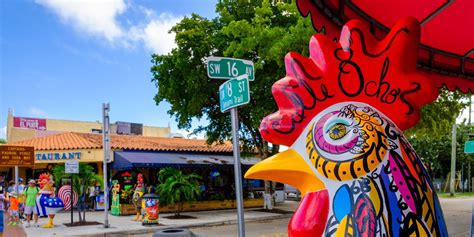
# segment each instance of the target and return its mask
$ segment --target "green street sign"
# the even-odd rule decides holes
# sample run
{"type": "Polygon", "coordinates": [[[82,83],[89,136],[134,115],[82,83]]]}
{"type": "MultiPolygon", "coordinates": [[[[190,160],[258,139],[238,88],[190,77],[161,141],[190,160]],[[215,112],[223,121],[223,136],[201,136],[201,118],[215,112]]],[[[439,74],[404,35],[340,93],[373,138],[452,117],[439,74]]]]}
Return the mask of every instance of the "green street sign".
{"type": "Polygon", "coordinates": [[[248,80],[253,81],[255,77],[254,72],[254,66],[252,61],[240,59],[219,57],[209,56],[207,62],[207,73],[209,78],[222,79],[229,79],[237,77],[246,74],[248,75],[248,80]]]}
{"type": "Polygon", "coordinates": [[[464,153],[474,153],[474,141],[466,141],[465,144],[464,149],[464,153]]]}
{"type": "Polygon", "coordinates": [[[220,85],[219,89],[220,101],[220,109],[222,113],[232,108],[249,103],[250,99],[249,88],[249,81],[245,75],[229,80],[220,85]]]}

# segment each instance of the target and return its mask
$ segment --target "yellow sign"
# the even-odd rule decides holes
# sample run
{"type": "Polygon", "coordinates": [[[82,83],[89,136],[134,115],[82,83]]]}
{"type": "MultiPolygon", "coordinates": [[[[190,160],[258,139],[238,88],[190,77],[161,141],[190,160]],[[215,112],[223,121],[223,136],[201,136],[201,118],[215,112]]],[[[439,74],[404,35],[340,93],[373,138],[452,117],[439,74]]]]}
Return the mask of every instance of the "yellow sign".
{"type": "MultiPolygon", "coordinates": [[[[47,163],[45,164],[58,163],[64,163],[67,161],[78,161],[82,163],[99,162],[103,162],[104,157],[102,149],[79,149],[75,150],[54,150],[40,151],[36,151],[34,160],[35,164],[40,164],[47,163]]],[[[113,151],[111,151],[110,156],[113,161],[113,151]]]]}
{"type": "Polygon", "coordinates": [[[0,148],[0,167],[10,167],[15,166],[32,167],[34,163],[34,147],[17,146],[1,145],[0,148]]]}

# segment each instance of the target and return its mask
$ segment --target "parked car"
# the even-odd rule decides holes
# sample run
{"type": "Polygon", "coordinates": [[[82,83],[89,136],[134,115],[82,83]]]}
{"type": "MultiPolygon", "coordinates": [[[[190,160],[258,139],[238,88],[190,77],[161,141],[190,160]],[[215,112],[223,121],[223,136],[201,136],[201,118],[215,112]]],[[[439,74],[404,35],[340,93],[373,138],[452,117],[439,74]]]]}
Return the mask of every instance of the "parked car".
{"type": "Polygon", "coordinates": [[[285,199],[292,200],[299,200],[301,197],[301,193],[295,188],[289,185],[286,184],[284,185],[285,199]]]}

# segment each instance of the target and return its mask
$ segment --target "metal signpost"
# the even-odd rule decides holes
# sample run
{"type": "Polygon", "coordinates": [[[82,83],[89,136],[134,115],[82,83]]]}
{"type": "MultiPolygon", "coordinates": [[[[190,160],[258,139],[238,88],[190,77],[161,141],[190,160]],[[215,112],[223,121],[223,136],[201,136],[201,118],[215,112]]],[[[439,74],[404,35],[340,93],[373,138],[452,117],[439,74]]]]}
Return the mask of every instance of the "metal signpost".
{"type": "MultiPolygon", "coordinates": [[[[76,160],[65,161],[65,173],[76,174],[80,173],[79,172],[79,162],[76,160]]],[[[71,209],[71,213],[70,211],[71,217],[71,226],[73,223],[73,209],[74,205],[73,190],[73,177],[71,177],[70,190],[71,209]]]]}
{"type": "Polygon", "coordinates": [[[238,220],[238,227],[239,237],[245,237],[244,211],[243,200],[241,165],[240,156],[239,133],[239,124],[237,107],[247,104],[250,100],[249,85],[249,81],[254,81],[254,71],[253,62],[246,60],[230,58],[214,57],[209,57],[207,63],[207,73],[210,78],[223,79],[230,79],[219,86],[220,108],[221,112],[224,112],[230,109],[232,129],[234,164],[234,173],[238,220]]]}
{"type": "Polygon", "coordinates": [[[102,130],[103,136],[103,143],[104,159],[103,163],[104,187],[104,201],[105,205],[104,212],[105,216],[104,223],[104,227],[107,228],[109,227],[108,218],[108,184],[107,173],[108,175],[107,167],[107,163],[111,160],[109,159],[110,149],[110,144],[109,125],[110,121],[109,120],[109,114],[110,107],[109,103],[103,103],[103,132],[102,130]]]}

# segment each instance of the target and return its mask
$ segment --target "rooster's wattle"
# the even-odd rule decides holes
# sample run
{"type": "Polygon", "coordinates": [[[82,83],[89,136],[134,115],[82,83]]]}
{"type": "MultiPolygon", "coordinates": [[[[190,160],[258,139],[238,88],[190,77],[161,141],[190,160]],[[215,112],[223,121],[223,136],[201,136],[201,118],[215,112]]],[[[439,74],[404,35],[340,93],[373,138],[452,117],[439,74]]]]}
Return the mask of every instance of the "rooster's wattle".
{"type": "Polygon", "coordinates": [[[289,184],[296,187],[302,192],[303,198],[288,226],[289,236],[448,236],[439,201],[429,177],[420,159],[404,136],[402,131],[415,125],[420,117],[420,107],[437,99],[439,87],[446,86],[450,89],[457,88],[466,91],[473,89],[472,83],[462,81],[446,82],[440,77],[429,77],[416,69],[417,49],[420,35],[418,22],[412,18],[401,19],[383,41],[378,41],[369,33],[369,29],[359,21],[350,21],[343,28],[339,42],[335,42],[323,35],[314,35],[310,43],[310,58],[289,52],[285,59],[287,75],[271,88],[280,111],[266,117],[261,123],[261,134],[268,142],[289,146],[288,150],[260,162],[251,168],[246,174],[246,178],[271,180],[289,184]]]}

